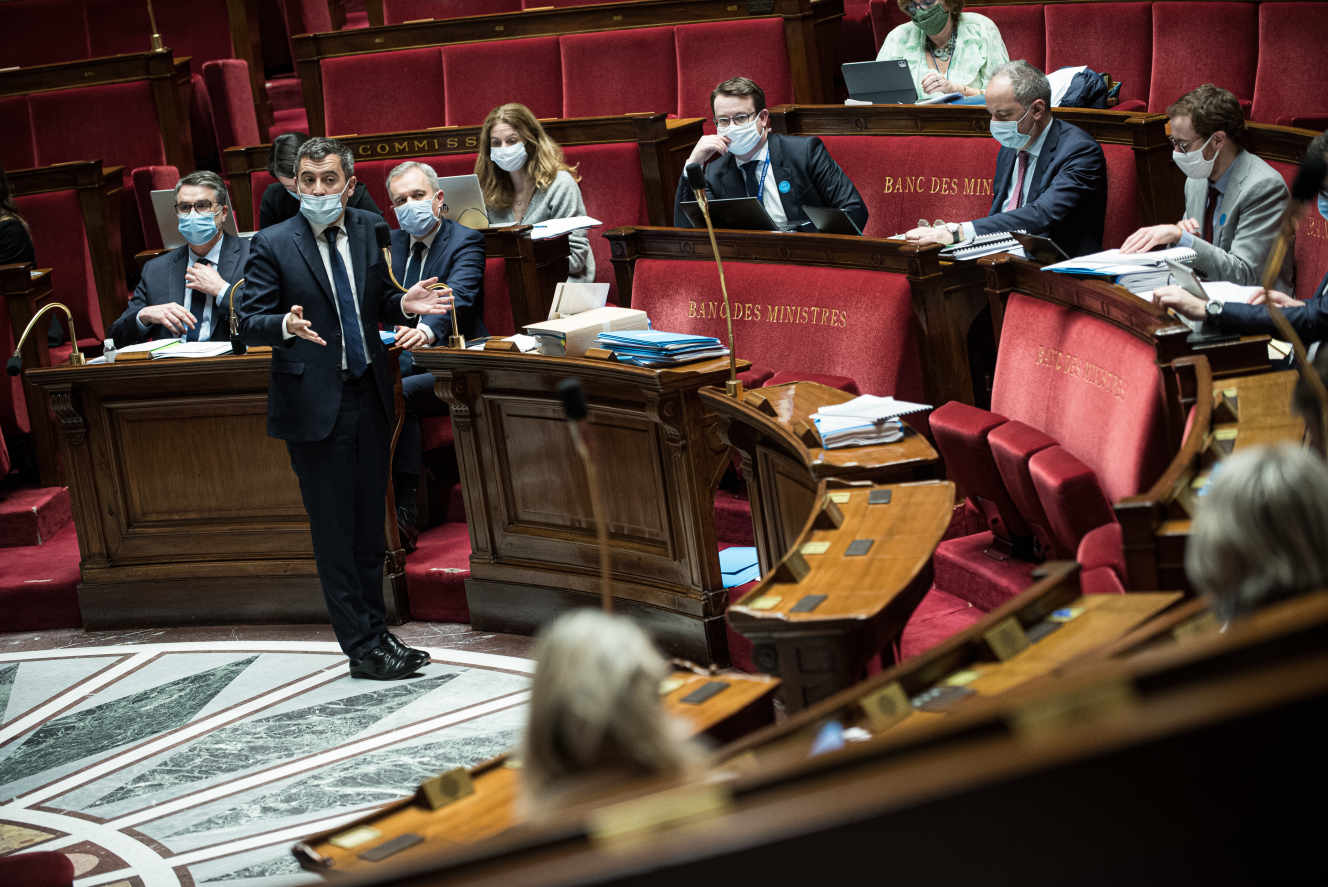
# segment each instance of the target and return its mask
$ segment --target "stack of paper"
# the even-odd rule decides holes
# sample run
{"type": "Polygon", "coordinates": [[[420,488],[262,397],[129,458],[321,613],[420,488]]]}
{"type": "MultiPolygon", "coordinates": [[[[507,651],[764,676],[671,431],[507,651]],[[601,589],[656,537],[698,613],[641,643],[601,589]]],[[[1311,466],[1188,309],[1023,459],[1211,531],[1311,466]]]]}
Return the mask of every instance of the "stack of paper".
{"type": "Polygon", "coordinates": [[[152,351],[150,356],[154,359],[170,357],[193,358],[204,358],[215,357],[231,353],[233,347],[229,341],[219,341],[187,342],[177,341],[152,351]]]}
{"type": "Polygon", "coordinates": [[[645,330],[649,323],[647,313],[641,310],[613,306],[594,309],[564,318],[528,324],[524,331],[539,340],[539,353],[556,356],[583,356],[597,333],[615,330],[645,330]]]}
{"type": "Polygon", "coordinates": [[[1194,261],[1197,254],[1191,249],[1179,246],[1145,253],[1122,253],[1118,248],[1071,259],[1045,266],[1043,270],[1077,276],[1105,278],[1137,294],[1149,291],[1168,284],[1171,273],[1166,264],[1167,259],[1188,265],[1194,261]]]}
{"type": "Polygon", "coordinates": [[[811,416],[825,448],[871,445],[895,442],[904,436],[903,426],[898,417],[911,413],[931,409],[929,405],[898,400],[892,397],[862,395],[846,402],[823,407],[811,416]]]}
{"type": "Polygon", "coordinates": [[[600,333],[595,340],[596,346],[613,351],[619,361],[650,367],[669,367],[714,357],[727,356],[730,351],[716,338],[712,337],[652,330],[600,333]]]}

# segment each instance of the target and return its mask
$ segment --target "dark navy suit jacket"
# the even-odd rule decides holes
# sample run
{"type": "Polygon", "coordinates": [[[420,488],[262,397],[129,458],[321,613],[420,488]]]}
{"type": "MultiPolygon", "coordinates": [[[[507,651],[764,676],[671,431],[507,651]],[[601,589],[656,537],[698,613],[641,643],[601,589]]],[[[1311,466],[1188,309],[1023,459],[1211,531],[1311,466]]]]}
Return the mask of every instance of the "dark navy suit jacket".
{"type": "MultiPolygon", "coordinates": [[[[175,335],[161,325],[149,325],[145,334],[139,330],[137,315],[144,307],[175,302],[193,311],[201,323],[202,315],[187,303],[185,279],[188,245],[183,245],[146,262],[138,285],[125,310],[112,325],[108,335],[119,347],[159,338],[169,338],[175,335]]],[[[242,277],[249,250],[247,239],[224,233],[217,271],[222,278],[232,285],[242,277]]],[[[213,305],[210,341],[220,341],[229,339],[229,314],[225,302],[213,305]]]]}
{"type": "Polygon", "coordinates": [[[1044,143],[1033,169],[1027,202],[1011,212],[1000,212],[1009,195],[1017,151],[1006,147],[1000,148],[994,179],[994,197],[990,216],[972,221],[976,235],[1020,229],[1050,238],[1070,257],[1101,251],[1107,195],[1107,179],[1104,153],[1098,143],[1082,129],[1053,117],[1044,143]]]}
{"type": "MultiPolygon", "coordinates": [[[[862,231],[867,224],[868,211],[855,185],[833,159],[819,138],[794,136],[773,133],[769,135],[770,175],[774,175],[777,185],[788,183],[789,189],[778,188],[787,221],[795,230],[816,231],[803,210],[804,205],[839,208],[845,211],[862,231]]],[[[734,155],[727,153],[705,164],[704,170],[709,197],[719,199],[747,196],[744,176],[734,155]]],[[[681,207],[682,202],[696,199],[684,173],[679,182],[675,198],[675,227],[692,227],[681,207]]]]}
{"type": "MultiPolygon", "coordinates": [[[[1324,276],[1311,299],[1306,300],[1304,306],[1283,309],[1283,314],[1304,343],[1328,339],[1328,275],[1324,276]]],[[[1265,306],[1230,302],[1224,304],[1217,323],[1218,329],[1223,332],[1251,335],[1266,334],[1277,337],[1279,334],[1272,321],[1265,306]]]]}
{"type": "MultiPolygon", "coordinates": [[[[452,287],[459,331],[468,340],[488,335],[483,320],[483,283],[485,264],[484,234],[444,218],[426,257],[421,279],[435,277],[452,287]]],[[[392,269],[398,281],[403,281],[410,250],[410,237],[405,231],[395,230],[391,236],[392,269]]],[[[452,331],[450,314],[426,316],[421,320],[433,330],[436,344],[445,344],[452,331]]]]}
{"type": "MultiPolygon", "coordinates": [[[[341,402],[342,335],[334,294],[310,225],[301,214],[254,234],[237,307],[241,336],[247,344],[272,346],[268,410],[268,434],[293,443],[321,441],[331,434],[341,402]],[[297,337],[283,338],[283,319],[293,305],[302,305],[305,318],[327,344],[322,346],[297,337]]],[[[387,234],[387,226],[379,215],[348,207],[343,223],[348,232],[352,258],[352,274],[359,303],[362,335],[372,362],[370,368],[390,428],[394,420],[392,389],[394,370],[378,333],[380,324],[416,324],[417,318],[403,315],[400,308],[402,293],[391,283],[376,231],[379,226],[387,234]]]]}

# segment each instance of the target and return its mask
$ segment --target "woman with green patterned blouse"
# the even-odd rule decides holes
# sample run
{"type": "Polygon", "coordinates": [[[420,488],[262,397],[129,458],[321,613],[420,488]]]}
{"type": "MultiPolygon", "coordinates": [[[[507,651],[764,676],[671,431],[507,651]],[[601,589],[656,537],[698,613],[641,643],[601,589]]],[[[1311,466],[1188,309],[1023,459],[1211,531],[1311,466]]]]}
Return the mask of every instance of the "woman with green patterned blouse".
{"type": "Polygon", "coordinates": [[[877,56],[878,60],[903,59],[908,62],[920,101],[930,94],[959,93],[968,96],[982,95],[993,72],[1009,60],[1004,42],[994,22],[980,14],[962,12],[964,0],[897,0],[899,6],[912,21],[895,27],[887,36],[877,56]]]}

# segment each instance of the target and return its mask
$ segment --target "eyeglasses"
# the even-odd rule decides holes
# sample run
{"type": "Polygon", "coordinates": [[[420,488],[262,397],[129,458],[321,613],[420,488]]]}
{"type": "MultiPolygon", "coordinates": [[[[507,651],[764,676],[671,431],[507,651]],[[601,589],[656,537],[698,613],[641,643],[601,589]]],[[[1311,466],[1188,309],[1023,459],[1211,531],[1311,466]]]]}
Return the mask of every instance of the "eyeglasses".
{"type": "Polygon", "coordinates": [[[179,216],[184,216],[189,214],[192,209],[199,213],[204,214],[212,212],[216,208],[220,207],[212,201],[204,199],[191,203],[183,202],[175,204],[175,208],[179,216]]]}
{"type": "Polygon", "coordinates": [[[724,130],[732,126],[743,126],[754,119],[759,116],[759,112],[755,113],[742,113],[730,116],[724,116],[713,118],[718,130],[724,130]]]}
{"type": "Polygon", "coordinates": [[[1177,153],[1185,154],[1192,150],[1195,142],[1202,140],[1203,145],[1208,141],[1200,136],[1196,136],[1189,140],[1178,140],[1174,138],[1168,138],[1177,153]]]}

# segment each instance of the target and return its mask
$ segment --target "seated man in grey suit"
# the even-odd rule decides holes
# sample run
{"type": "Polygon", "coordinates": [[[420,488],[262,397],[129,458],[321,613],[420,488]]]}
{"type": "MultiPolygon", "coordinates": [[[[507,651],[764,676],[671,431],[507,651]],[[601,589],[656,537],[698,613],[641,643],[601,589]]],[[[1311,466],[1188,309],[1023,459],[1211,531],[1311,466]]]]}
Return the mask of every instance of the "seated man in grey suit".
{"type": "Polygon", "coordinates": [[[229,337],[229,316],[225,296],[231,284],[241,278],[248,255],[248,241],[220,230],[230,210],[225,184],[215,172],[197,171],[181,178],[174,189],[179,231],[187,243],[148,262],[128,306],[107,333],[119,347],[153,339],[181,336],[189,341],[226,341],[229,337]]]}
{"type": "MultiPolygon", "coordinates": [[[[1233,93],[1206,83],[1183,96],[1168,108],[1174,161],[1185,175],[1185,218],[1178,223],[1141,228],[1125,240],[1120,249],[1130,253],[1177,245],[1195,250],[1194,268],[1203,278],[1247,285],[1259,284],[1262,267],[1279,227],[1289,189],[1280,174],[1261,158],[1241,147],[1245,137],[1245,116],[1233,93]]],[[[1277,286],[1282,292],[1294,292],[1294,252],[1290,249],[1277,286]]]]}

